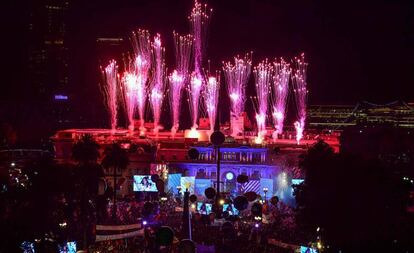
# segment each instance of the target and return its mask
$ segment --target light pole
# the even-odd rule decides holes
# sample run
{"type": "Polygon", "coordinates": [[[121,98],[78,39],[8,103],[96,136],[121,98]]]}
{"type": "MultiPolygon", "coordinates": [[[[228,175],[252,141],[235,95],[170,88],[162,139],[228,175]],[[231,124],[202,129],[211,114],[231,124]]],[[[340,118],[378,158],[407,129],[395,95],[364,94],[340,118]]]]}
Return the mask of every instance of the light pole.
{"type": "Polygon", "coordinates": [[[217,215],[219,218],[221,214],[221,210],[219,202],[221,197],[220,192],[220,176],[221,178],[220,169],[220,159],[221,161],[220,152],[220,145],[224,144],[225,138],[225,137],[223,133],[219,131],[214,131],[210,137],[210,139],[211,143],[215,146],[216,150],[217,171],[217,176],[216,181],[217,179],[216,194],[216,203],[217,211],[217,215]]]}
{"type": "Polygon", "coordinates": [[[264,194],[264,198],[265,202],[267,201],[266,194],[267,196],[268,189],[269,188],[265,187],[263,189],[264,194]]]}

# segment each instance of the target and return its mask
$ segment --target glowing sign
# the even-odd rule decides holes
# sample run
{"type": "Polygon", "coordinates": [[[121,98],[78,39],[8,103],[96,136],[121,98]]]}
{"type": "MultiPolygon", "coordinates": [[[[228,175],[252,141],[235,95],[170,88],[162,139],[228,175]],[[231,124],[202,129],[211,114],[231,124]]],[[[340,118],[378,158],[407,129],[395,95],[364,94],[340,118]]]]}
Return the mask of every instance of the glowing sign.
{"type": "Polygon", "coordinates": [[[68,96],[59,94],[57,95],[55,95],[54,98],[56,100],[68,100],[68,96]]]}

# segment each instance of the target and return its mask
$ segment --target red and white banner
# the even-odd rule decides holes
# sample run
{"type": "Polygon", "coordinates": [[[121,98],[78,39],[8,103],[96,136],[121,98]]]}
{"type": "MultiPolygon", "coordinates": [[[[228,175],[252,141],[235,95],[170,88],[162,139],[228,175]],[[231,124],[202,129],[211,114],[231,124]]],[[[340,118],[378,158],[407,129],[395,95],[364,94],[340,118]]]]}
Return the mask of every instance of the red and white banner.
{"type": "Polygon", "coordinates": [[[139,224],[121,225],[96,225],[96,242],[104,241],[121,239],[133,237],[138,236],[144,236],[144,229],[141,223],[137,223],[139,224]]]}

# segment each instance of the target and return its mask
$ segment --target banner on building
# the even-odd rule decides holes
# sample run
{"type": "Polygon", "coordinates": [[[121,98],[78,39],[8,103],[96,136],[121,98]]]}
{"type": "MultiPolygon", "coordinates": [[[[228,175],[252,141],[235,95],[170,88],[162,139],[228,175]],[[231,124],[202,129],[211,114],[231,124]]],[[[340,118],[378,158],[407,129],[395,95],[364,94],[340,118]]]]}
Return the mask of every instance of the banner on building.
{"type": "Polygon", "coordinates": [[[168,180],[167,187],[166,191],[174,193],[178,192],[177,191],[177,186],[181,186],[181,174],[169,174],[168,176],[168,180]]]}
{"type": "Polygon", "coordinates": [[[181,186],[182,192],[185,192],[187,188],[188,190],[192,195],[194,193],[195,183],[195,177],[193,176],[189,177],[181,177],[181,186]]]}
{"type": "Polygon", "coordinates": [[[210,179],[196,179],[195,182],[195,190],[194,194],[198,195],[199,196],[204,196],[205,189],[206,189],[212,186],[212,180],[210,179]]]}

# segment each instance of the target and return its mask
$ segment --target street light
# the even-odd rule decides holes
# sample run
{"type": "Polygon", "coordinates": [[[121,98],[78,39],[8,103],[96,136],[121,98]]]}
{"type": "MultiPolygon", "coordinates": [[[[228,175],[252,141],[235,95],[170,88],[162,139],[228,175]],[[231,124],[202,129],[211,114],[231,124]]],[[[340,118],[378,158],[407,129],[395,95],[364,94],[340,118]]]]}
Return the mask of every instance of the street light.
{"type": "Polygon", "coordinates": [[[265,203],[267,199],[266,197],[267,191],[268,193],[268,188],[266,187],[263,188],[265,203]]]}
{"type": "Polygon", "coordinates": [[[224,143],[225,139],[225,135],[221,132],[219,131],[215,131],[211,134],[210,139],[211,143],[213,144],[216,150],[217,173],[217,184],[216,195],[216,199],[215,203],[217,207],[217,216],[221,218],[221,210],[219,202],[220,198],[220,179],[221,175],[220,170],[220,146],[224,143]]]}

